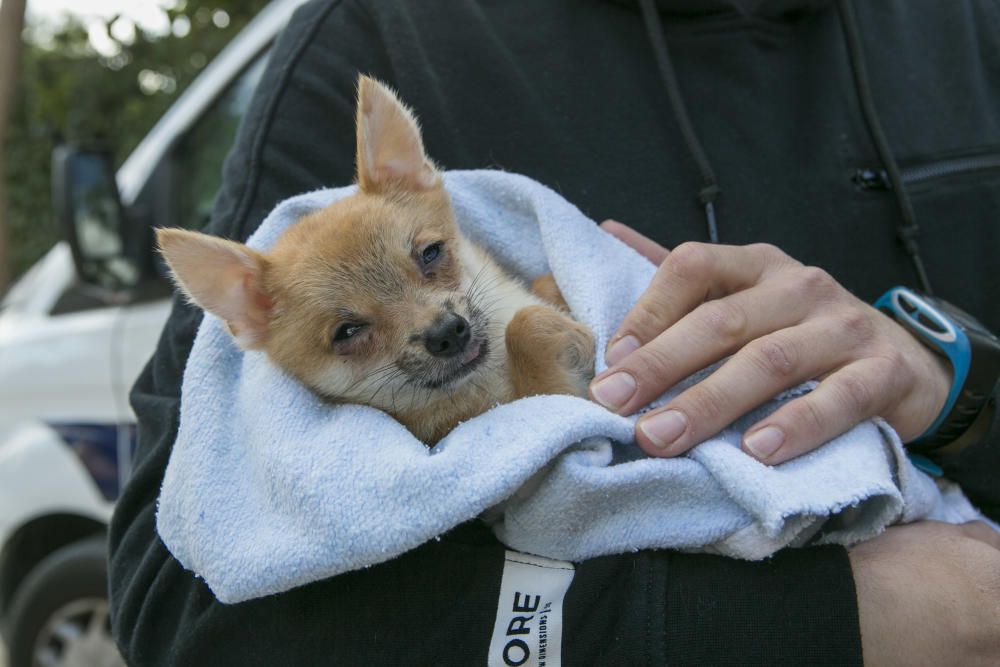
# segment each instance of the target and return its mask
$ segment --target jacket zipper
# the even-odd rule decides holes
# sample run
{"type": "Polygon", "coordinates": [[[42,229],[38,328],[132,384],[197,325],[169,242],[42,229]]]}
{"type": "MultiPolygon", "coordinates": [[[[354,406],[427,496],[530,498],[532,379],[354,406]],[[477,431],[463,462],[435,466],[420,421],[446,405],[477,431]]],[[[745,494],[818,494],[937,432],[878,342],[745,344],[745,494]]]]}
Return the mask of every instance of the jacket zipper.
{"type": "MultiPolygon", "coordinates": [[[[911,185],[929,180],[958,174],[975,172],[996,169],[1000,169],[1000,154],[976,156],[948,159],[926,164],[901,168],[900,173],[904,185],[911,185]]],[[[854,173],[852,180],[859,189],[866,191],[887,191],[893,189],[887,172],[883,169],[861,168],[854,173]]]]}

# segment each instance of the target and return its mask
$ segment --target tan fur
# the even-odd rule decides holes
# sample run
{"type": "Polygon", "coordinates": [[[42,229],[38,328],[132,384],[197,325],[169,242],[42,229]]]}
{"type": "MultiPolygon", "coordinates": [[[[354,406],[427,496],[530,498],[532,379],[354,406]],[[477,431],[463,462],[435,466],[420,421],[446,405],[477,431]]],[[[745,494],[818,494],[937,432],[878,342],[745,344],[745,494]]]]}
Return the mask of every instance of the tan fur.
{"type": "Polygon", "coordinates": [[[268,333],[267,321],[271,302],[262,289],[262,277],[267,260],[263,255],[241,244],[215,237],[179,229],[157,229],[157,238],[160,251],[168,260],[177,284],[193,303],[204,309],[214,313],[227,322],[230,331],[244,349],[260,349],[268,333]]]}
{"type": "Polygon", "coordinates": [[[532,292],[547,302],[568,311],[568,307],[556,282],[552,274],[546,274],[537,278],[532,282],[531,289],[532,292]]]}
{"type": "Polygon", "coordinates": [[[508,351],[508,362],[516,396],[520,397],[543,394],[567,394],[585,396],[594,369],[594,346],[593,335],[587,328],[548,306],[530,306],[518,311],[506,330],[506,343],[508,351]]]}
{"type": "Polygon", "coordinates": [[[225,320],[241,347],[264,350],[272,361],[329,401],[365,403],[390,413],[427,444],[436,442],[458,424],[498,404],[533,394],[566,393],[584,396],[593,373],[593,336],[558,308],[564,304],[552,279],[535,281],[540,298],[502,270],[488,254],[461,236],[439,174],[425,154],[416,120],[388,88],[364,76],[359,83],[358,122],[358,193],[305,217],[285,231],[268,253],[258,253],[240,244],[182,230],[158,230],[159,244],[180,288],[195,303],[225,320]],[[428,329],[448,316],[465,318],[472,338],[460,354],[448,357],[432,355],[424,340],[428,329]],[[425,250],[439,246],[438,258],[426,266],[422,260],[425,250]],[[344,330],[352,332],[349,338],[334,340],[344,330]]]}

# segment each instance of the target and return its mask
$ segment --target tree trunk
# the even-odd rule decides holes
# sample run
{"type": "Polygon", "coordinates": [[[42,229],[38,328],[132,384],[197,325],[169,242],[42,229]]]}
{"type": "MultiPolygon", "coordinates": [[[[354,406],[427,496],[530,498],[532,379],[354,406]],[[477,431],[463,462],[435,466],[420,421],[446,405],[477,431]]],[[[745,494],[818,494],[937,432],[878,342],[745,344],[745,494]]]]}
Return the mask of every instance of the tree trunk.
{"type": "Polygon", "coordinates": [[[4,294],[11,278],[7,228],[7,205],[5,147],[6,132],[10,114],[13,108],[13,97],[15,93],[20,62],[26,0],[2,0],[0,7],[0,297],[4,294]]]}

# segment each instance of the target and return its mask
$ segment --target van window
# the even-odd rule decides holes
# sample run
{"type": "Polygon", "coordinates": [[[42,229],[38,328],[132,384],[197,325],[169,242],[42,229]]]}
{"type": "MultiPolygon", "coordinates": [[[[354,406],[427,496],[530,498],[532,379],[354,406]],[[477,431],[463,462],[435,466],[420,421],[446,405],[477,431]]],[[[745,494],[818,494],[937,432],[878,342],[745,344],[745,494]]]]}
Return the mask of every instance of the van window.
{"type": "Polygon", "coordinates": [[[223,162],[234,141],[237,129],[251,101],[254,90],[264,71],[270,52],[265,52],[250,64],[183,137],[174,155],[176,168],[175,172],[174,191],[178,207],[175,225],[198,230],[207,224],[211,215],[214,198],[221,185],[223,162]]]}

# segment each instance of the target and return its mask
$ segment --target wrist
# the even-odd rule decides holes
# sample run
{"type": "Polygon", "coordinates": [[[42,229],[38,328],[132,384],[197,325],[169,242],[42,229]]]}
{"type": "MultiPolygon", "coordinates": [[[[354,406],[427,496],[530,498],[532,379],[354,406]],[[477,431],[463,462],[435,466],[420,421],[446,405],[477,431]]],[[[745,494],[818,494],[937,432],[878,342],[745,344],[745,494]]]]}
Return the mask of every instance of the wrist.
{"type": "MultiPolygon", "coordinates": [[[[919,358],[916,362],[918,368],[914,394],[916,399],[920,404],[914,413],[920,415],[920,419],[915,422],[910,430],[904,433],[900,428],[899,433],[904,444],[918,441],[928,433],[933,432],[934,425],[947,411],[948,399],[954,383],[954,371],[947,359],[918,343],[916,347],[919,358]]],[[[913,336],[908,331],[907,336],[913,336]]]]}
{"type": "MultiPolygon", "coordinates": [[[[947,302],[922,295],[906,288],[897,287],[887,291],[874,306],[891,317],[931,352],[948,370],[950,384],[945,401],[928,427],[907,445],[911,449],[941,461],[945,453],[949,458],[974,441],[982,422],[989,424],[996,403],[991,400],[1000,371],[1000,340],[975,319],[947,302]]],[[[931,373],[941,379],[941,372],[931,373]]]]}

